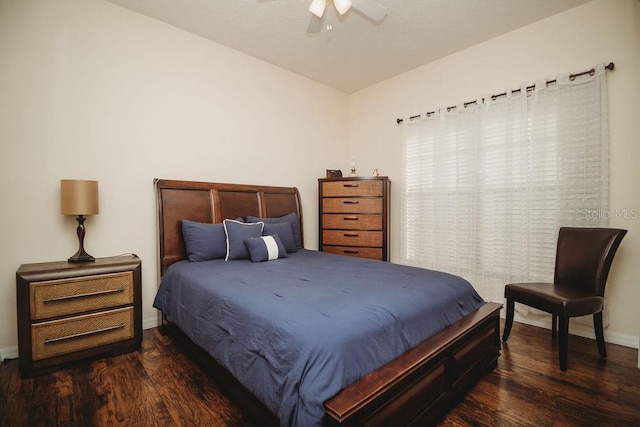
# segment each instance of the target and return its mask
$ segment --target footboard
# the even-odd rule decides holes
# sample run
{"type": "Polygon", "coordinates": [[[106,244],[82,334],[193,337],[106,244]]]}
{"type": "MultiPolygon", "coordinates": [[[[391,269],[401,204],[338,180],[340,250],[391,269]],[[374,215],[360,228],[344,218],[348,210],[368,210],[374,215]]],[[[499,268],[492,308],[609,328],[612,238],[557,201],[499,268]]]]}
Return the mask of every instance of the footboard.
{"type": "Polygon", "coordinates": [[[426,425],[438,417],[479,378],[496,367],[500,351],[499,330],[499,318],[500,304],[488,303],[475,312],[456,323],[347,388],[325,403],[326,415],[325,425],[357,426],[416,425],[426,425]]]}

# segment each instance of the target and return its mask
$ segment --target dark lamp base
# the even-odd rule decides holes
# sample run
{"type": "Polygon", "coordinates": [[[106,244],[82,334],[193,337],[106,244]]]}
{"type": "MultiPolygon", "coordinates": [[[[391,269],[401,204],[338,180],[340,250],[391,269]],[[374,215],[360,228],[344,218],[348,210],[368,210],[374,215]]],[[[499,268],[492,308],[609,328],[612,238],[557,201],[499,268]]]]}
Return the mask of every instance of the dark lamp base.
{"type": "Polygon", "coordinates": [[[68,258],[68,262],[72,263],[91,262],[95,261],[94,257],[86,253],[80,255],[78,254],[73,255],[72,257],[68,258]]]}
{"type": "Polygon", "coordinates": [[[79,244],[79,248],[77,252],[72,256],[68,260],[68,262],[75,263],[87,262],[91,262],[95,261],[95,258],[87,253],[84,249],[83,242],[84,242],[85,230],[84,223],[85,219],[83,215],[80,215],[76,218],[78,222],[77,235],[79,244]]]}

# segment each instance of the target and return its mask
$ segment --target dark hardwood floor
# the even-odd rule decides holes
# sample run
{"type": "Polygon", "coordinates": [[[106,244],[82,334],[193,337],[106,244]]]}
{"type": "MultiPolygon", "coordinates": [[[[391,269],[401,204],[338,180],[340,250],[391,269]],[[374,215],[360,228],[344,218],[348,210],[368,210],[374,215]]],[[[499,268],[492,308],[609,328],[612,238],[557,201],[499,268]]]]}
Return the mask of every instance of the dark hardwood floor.
{"type": "MultiPolygon", "coordinates": [[[[5,361],[0,367],[0,426],[89,426],[93,425],[192,426],[260,426],[259,420],[251,420],[183,351],[180,345],[155,328],[144,331],[142,350],[135,353],[81,363],[48,375],[26,380],[20,379],[16,360],[5,361]]],[[[634,349],[607,344],[608,358],[600,361],[594,340],[570,336],[568,372],[561,372],[558,367],[557,348],[551,341],[549,330],[515,323],[508,343],[503,346],[497,369],[480,381],[444,416],[439,425],[448,426],[640,426],[640,370],[637,366],[638,351],[634,349]]]]}

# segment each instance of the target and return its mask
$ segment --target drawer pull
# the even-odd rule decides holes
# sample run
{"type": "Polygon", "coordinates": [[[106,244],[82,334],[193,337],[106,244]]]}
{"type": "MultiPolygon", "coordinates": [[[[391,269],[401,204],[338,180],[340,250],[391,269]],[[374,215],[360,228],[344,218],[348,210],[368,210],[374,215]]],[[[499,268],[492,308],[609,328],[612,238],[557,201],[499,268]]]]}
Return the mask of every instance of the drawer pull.
{"type": "Polygon", "coordinates": [[[344,187],[349,188],[355,188],[359,187],[359,184],[343,184],[344,187]]]}
{"type": "Polygon", "coordinates": [[[344,233],[343,236],[346,237],[359,237],[359,234],[357,233],[344,233]]]}
{"type": "Polygon", "coordinates": [[[69,295],[60,297],[50,298],[44,298],[43,301],[44,303],[61,301],[66,300],[94,296],[107,294],[121,292],[125,290],[124,288],[119,288],[115,289],[94,292],[81,294],[69,295]]]}
{"type": "Polygon", "coordinates": [[[359,251],[355,250],[344,250],[343,253],[348,254],[359,254],[359,251]]]}
{"type": "Polygon", "coordinates": [[[105,328],[99,329],[71,335],[55,338],[48,338],[44,340],[44,344],[49,344],[70,339],[91,335],[95,334],[123,328],[126,326],[123,322],[119,325],[113,326],[105,328]]]}
{"type": "Polygon", "coordinates": [[[348,200],[344,200],[343,203],[344,204],[359,204],[359,201],[348,200]]]}
{"type": "Polygon", "coordinates": [[[348,221],[357,221],[360,219],[357,217],[343,217],[343,220],[348,221]]]}

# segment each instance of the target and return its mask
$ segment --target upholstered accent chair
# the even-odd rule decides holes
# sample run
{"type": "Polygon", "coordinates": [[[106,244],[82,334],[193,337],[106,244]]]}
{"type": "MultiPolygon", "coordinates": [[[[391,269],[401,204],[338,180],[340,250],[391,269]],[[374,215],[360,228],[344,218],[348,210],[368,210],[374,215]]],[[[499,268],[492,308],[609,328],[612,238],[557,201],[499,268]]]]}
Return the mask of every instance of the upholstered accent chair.
{"type": "Polygon", "coordinates": [[[513,323],[515,301],[552,314],[552,338],[556,338],[559,330],[558,345],[560,370],[567,371],[569,318],[578,316],[593,315],[594,328],[598,348],[601,358],[607,358],[603,332],[603,312],[605,287],[612,262],[619,246],[627,230],[608,228],[562,227],[559,231],[556,251],[554,283],[513,283],[505,286],[505,293],[507,312],[502,341],[507,342],[513,323]]]}

